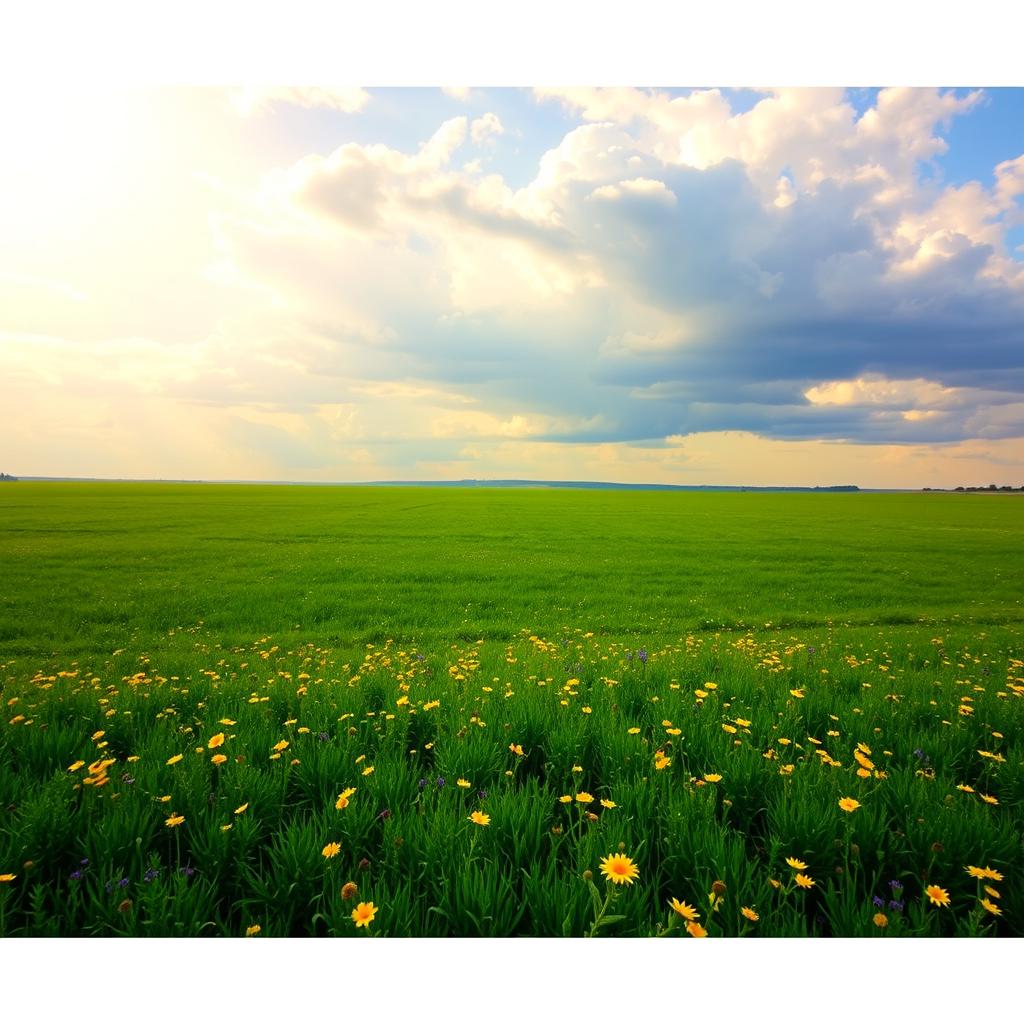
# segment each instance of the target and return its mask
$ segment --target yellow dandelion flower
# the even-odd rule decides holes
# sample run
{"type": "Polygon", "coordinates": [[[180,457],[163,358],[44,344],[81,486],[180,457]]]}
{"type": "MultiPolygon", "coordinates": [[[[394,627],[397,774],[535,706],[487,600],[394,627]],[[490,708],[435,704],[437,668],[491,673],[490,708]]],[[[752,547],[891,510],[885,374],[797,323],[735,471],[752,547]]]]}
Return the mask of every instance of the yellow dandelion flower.
{"type": "Polygon", "coordinates": [[[873,918],[873,923],[879,928],[884,929],[888,924],[888,919],[886,915],[878,911],[873,918]]]}
{"type": "Polygon", "coordinates": [[[508,749],[513,753],[518,756],[525,756],[522,746],[518,744],[510,744],[508,749]]]}
{"type": "Polygon", "coordinates": [[[802,873],[798,873],[795,877],[795,881],[798,886],[805,889],[811,889],[815,884],[814,879],[802,873]]]}
{"type": "Polygon", "coordinates": [[[844,812],[851,813],[860,807],[861,805],[857,800],[851,797],[844,797],[837,802],[839,806],[844,812]]]}
{"type": "Polygon", "coordinates": [[[609,809],[614,809],[617,805],[615,802],[609,799],[602,799],[600,802],[602,807],[609,809]]]}
{"type": "Polygon", "coordinates": [[[757,922],[759,919],[759,914],[752,908],[745,906],[741,908],[741,914],[748,920],[752,922],[757,922]]]}
{"type": "Polygon", "coordinates": [[[374,919],[377,909],[372,902],[364,902],[358,904],[352,913],[352,919],[356,927],[367,927],[374,919]]]}
{"type": "Polygon", "coordinates": [[[688,921],[695,921],[699,919],[700,915],[696,908],[689,905],[684,901],[680,901],[674,898],[668,900],[672,910],[688,921]]]}
{"type": "Polygon", "coordinates": [[[237,724],[234,720],[229,719],[225,718],[221,720],[217,723],[225,726],[233,726],[237,724]]]}
{"type": "Polygon", "coordinates": [[[168,827],[176,827],[183,823],[185,820],[184,816],[173,814],[166,819],[165,824],[168,827]]]}
{"type": "Polygon", "coordinates": [[[459,778],[456,783],[458,787],[466,789],[471,788],[471,783],[467,780],[463,778],[459,778]]]}
{"type": "Polygon", "coordinates": [[[257,935],[261,932],[261,925],[256,924],[249,926],[246,930],[246,937],[251,937],[257,935]]]}
{"type": "Polygon", "coordinates": [[[639,875],[639,869],[629,857],[620,853],[607,855],[600,863],[600,868],[603,874],[607,879],[615,884],[631,884],[639,875]]]}
{"type": "Polygon", "coordinates": [[[179,753],[173,756],[166,761],[166,765],[170,766],[178,763],[183,760],[183,755],[179,753]]]}
{"type": "Polygon", "coordinates": [[[335,808],[338,810],[344,810],[349,804],[350,799],[357,789],[351,787],[345,789],[338,797],[335,804],[335,808]]]}
{"type": "Polygon", "coordinates": [[[209,739],[207,745],[211,750],[221,746],[225,741],[225,736],[223,732],[216,734],[209,739]]]}
{"type": "Polygon", "coordinates": [[[375,769],[371,764],[362,770],[362,776],[368,776],[374,773],[375,769]]]}
{"type": "Polygon", "coordinates": [[[274,751],[279,753],[286,749],[289,745],[289,741],[285,740],[281,740],[272,747],[274,751]]]}
{"type": "Polygon", "coordinates": [[[78,770],[84,766],[85,762],[81,760],[76,761],[68,767],[67,771],[74,772],[78,770]]]}
{"type": "Polygon", "coordinates": [[[228,760],[226,755],[220,754],[216,754],[211,757],[211,761],[214,765],[218,766],[224,763],[228,760]]]}
{"type": "Polygon", "coordinates": [[[992,805],[998,805],[999,802],[997,798],[993,796],[985,794],[979,794],[980,798],[985,802],[992,805]]]}
{"type": "Polygon", "coordinates": [[[575,798],[577,802],[584,804],[589,804],[593,802],[594,798],[592,795],[586,792],[578,792],[575,798]]]}
{"type": "Polygon", "coordinates": [[[984,890],[991,898],[996,899],[1001,898],[1001,893],[997,890],[991,886],[984,886],[984,890]]]}
{"type": "Polygon", "coordinates": [[[958,784],[956,788],[960,791],[971,794],[975,793],[974,788],[968,785],[964,784],[958,784]]]}
{"type": "Polygon", "coordinates": [[[490,816],[480,811],[473,811],[468,819],[478,825],[483,826],[489,825],[490,821],[490,816]]]}
{"type": "Polygon", "coordinates": [[[793,869],[799,871],[807,870],[808,865],[799,859],[792,857],[787,857],[786,860],[787,865],[793,869]]]}
{"type": "Polygon", "coordinates": [[[936,885],[928,885],[925,890],[925,894],[932,903],[937,906],[944,907],[950,905],[950,897],[948,891],[936,885]]]}
{"type": "Polygon", "coordinates": [[[246,811],[250,803],[246,802],[241,805],[234,810],[234,815],[240,815],[246,811]]]}
{"type": "Polygon", "coordinates": [[[8,883],[14,880],[18,875],[11,873],[6,873],[4,874],[0,874],[0,883],[8,883]]]}
{"type": "Polygon", "coordinates": [[[694,938],[703,938],[708,936],[708,933],[705,928],[695,921],[691,921],[687,923],[686,928],[687,932],[694,938]]]}
{"type": "Polygon", "coordinates": [[[563,795],[558,798],[560,803],[565,804],[569,804],[573,802],[573,796],[568,794],[567,795],[563,795]]]}
{"type": "Polygon", "coordinates": [[[722,777],[720,774],[710,773],[704,775],[704,781],[708,783],[716,783],[721,781],[722,777]]]}
{"type": "Polygon", "coordinates": [[[630,735],[638,735],[642,730],[638,727],[631,727],[626,731],[630,735]]]}
{"type": "Polygon", "coordinates": [[[995,916],[1002,916],[1002,910],[998,906],[987,899],[983,898],[979,902],[984,909],[995,916]]]}
{"type": "Polygon", "coordinates": [[[336,856],[340,853],[341,847],[339,843],[335,842],[330,842],[322,850],[322,855],[326,860],[336,856]]]}

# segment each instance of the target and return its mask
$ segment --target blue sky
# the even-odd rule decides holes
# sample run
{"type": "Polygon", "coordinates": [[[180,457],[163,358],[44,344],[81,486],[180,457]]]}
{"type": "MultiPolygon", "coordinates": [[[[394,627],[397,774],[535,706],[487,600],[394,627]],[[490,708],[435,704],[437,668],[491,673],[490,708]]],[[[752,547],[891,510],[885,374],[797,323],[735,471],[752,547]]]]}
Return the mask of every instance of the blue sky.
{"type": "Polygon", "coordinates": [[[859,483],[865,486],[944,486],[1024,476],[1024,89],[222,89],[190,87],[42,96],[8,111],[14,141],[0,190],[0,359],[19,417],[3,454],[10,471],[25,473],[339,480],[482,477],[580,478],[691,483],[859,483]]]}

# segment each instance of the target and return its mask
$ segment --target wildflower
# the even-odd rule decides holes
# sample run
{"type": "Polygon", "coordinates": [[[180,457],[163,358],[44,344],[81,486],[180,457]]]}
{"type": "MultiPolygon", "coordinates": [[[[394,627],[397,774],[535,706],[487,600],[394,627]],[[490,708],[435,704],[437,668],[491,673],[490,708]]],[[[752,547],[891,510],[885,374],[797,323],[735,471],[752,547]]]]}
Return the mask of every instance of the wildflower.
{"type": "Polygon", "coordinates": [[[374,766],[370,765],[363,769],[362,774],[364,776],[368,776],[374,773],[375,769],[374,766]]]}
{"type": "Polygon", "coordinates": [[[225,718],[220,720],[218,724],[226,726],[233,726],[237,724],[234,720],[229,719],[225,718]]]}
{"type": "Polygon", "coordinates": [[[862,805],[855,799],[851,797],[845,797],[839,800],[838,804],[841,809],[850,814],[862,805]]]}
{"type": "Polygon", "coordinates": [[[1001,873],[987,866],[984,868],[968,868],[970,874],[974,877],[981,879],[989,879],[995,881],[1003,881],[1004,877],[1001,873]]]}
{"type": "Polygon", "coordinates": [[[874,896],[872,900],[875,907],[882,908],[885,906],[885,901],[882,897],[874,896]]]}
{"type": "Polygon", "coordinates": [[[630,735],[638,735],[642,730],[638,727],[631,727],[626,731],[630,735]]]}
{"type": "Polygon", "coordinates": [[[687,932],[694,938],[700,938],[707,937],[708,933],[705,928],[698,923],[693,921],[687,923],[686,928],[687,932]]]}
{"type": "Polygon", "coordinates": [[[227,757],[222,754],[216,754],[211,757],[211,761],[214,765],[219,766],[227,761],[227,757]]]}
{"type": "Polygon", "coordinates": [[[612,809],[617,806],[615,802],[609,799],[602,799],[600,802],[602,807],[608,809],[612,809]]]}
{"type": "Polygon", "coordinates": [[[695,921],[699,919],[700,915],[696,908],[688,905],[685,901],[680,901],[672,897],[669,902],[672,909],[687,921],[695,921]]]}
{"type": "Polygon", "coordinates": [[[724,882],[720,880],[717,880],[712,883],[712,888],[711,896],[716,897],[721,897],[728,890],[724,882]]]}
{"type": "Polygon", "coordinates": [[[888,919],[886,915],[880,912],[874,915],[872,919],[874,924],[880,929],[884,929],[888,924],[888,919]]]}
{"type": "Polygon", "coordinates": [[[166,761],[166,765],[170,766],[179,763],[183,759],[183,755],[179,753],[173,756],[166,761]]]}
{"type": "Polygon", "coordinates": [[[250,937],[258,935],[261,931],[261,924],[255,924],[250,926],[246,930],[246,937],[250,937]]]}
{"type": "Polygon", "coordinates": [[[128,913],[133,908],[133,901],[130,899],[124,899],[119,904],[117,908],[118,912],[122,914],[128,913]]]}
{"type": "Polygon", "coordinates": [[[802,873],[798,873],[795,877],[795,881],[798,886],[805,889],[810,889],[815,885],[815,881],[810,877],[802,873]]]}
{"type": "Polygon", "coordinates": [[[225,740],[225,736],[223,732],[216,734],[210,738],[207,744],[208,748],[213,749],[222,746],[225,740]]]}
{"type": "Polygon", "coordinates": [[[358,887],[355,882],[348,881],[342,887],[340,893],[342,900],[349,901],[355,897],[358,893],[358,887]]]}
{"type": "Polygon", "coordinates": [[[772,878],[769,878],[769,885],[770,883],[774,889],[780,889],[782,884],[780,880],[772,878]]]}
{"type": "Polygon", "coordinates": [[[998,805],[999,802],[997,798],[993,796],[985,794],[979,794],[979,795],[983,801],[991,805],[998,805]]]}
{"type": "Polygon", "coordinates": [[[984,886],[984,891],[991,897],[995,899],[1000,898],[1001,895],[999,891],[989,885],[984,886]]]}
{"type": "Polygon", "coordinates": [[[808,865],[802,861],[792,857],[787,857],[786,862],[791,868],[798,871],[802,871],[807,869],[808,865]]]}
{"type": "Polygon", "coordinates": [[[246,802],[234,810],[234,815],[240,815],[246,811],[250,803],[246,802]]]}
{"type": "Polygon", "coordinates": [[[81,760],[78,760],[68,767],[67,771],[74,772],[84,766],[85,762],[81,760]]]}
{"type": "Polygon", "coordinates": [[[995,916],[1001,916],[1002,910],[998,906],[987,899],[983,898],[979,902],[984,909],[995,916]]]}
{"type": "Polygon", "coordinates": [[[948,891],[936,885],[930,885],[925,888],[925,893],[931,902],[937,906],[944,907],[949,905],[950,899],[948,891]]]}
{"type": "Polygon", "coordinates": [[[462,788],[467,789],[471,788],[471,783],[467,780],[463,778],[459,778],[456,783],[458,787],[462,788]]]}
{"type": "Polygon", "coordinates": [[[468,819],[480,826],[487,826],[490,822],[490,816],[480,811],[473,811],[468,819]]]}
{"type": "Polygon", "coordinates": [[[4,874],[0,874],[0,883],[8,883],[14,880],[18,875],[11,873],[6,873],[4,874]]]}
{"type": "Polygon", "coordinates": [[[445,777],[437,777],[436,784],[438,788],[443,788],[446,783],[445,777]]]}
{"type": "Polygon", "coordinates": [[[333,858],[340,853],[341,847],[339,843],[335,842],[326,844],[322,851],[322,856],[327,859],[333,858]]]}
{"type": "Polygon", "coordinates": [[[594,798],[590,793],[580,791],[582,792],[577,793],[575,798],[577,802],[584,804],[589,804],[593,802],[594,798]]]}
{"type": "Polygon", "coordinates": [[[513,753],[518,756],[525,756],[522,746],[518,744],[510,744],[508,749],[513,753]]]}
{"type": "Polygon", "coordinates": [[[285,740],[281,740],[272,747],[274,751],[279,753],[286,749],[289,745],[289,741],[285,740]]]}
{"type": "Polygon", "coordinates": [[[654,763],[655,769],[659,771],[664,769],[670,766],[672,762],[671,758],[665,757],[662,753],[656,756],[654,763]]]}
{"type": "Polygon", "coordinates": [[[708,783],[716,783],[722,780],[722,776],[714,773],[709,773],[704,776],[704,781],[708,783]]]}
{"type": "Polygon", "coordinates": [[[571,794],[567,794],[559,797],[559,802],[563,804],[569,804],[573,802],[573,798],[571,794]]]}
{"type": "Polygon", "coordinates": [[[745,906],[741,908],[741,914],[748,920],[752,922],[757,922],[759,919],[759,914],[752,908],[745,906]]]}
{"type": "Polygon", "coordinates": [[[631,859],[622,853],[607,855],[600,863],[601,871],[608,880],[616,884],[631,884],[639,875],[639,870],[631,859]]]}
{"type": "Polygon", "coordinates": [[[352,919],[357,927],[367,927],[374,919],[377,909],[372,902],[364,902],[358,904],[352,913],[352,919]]]}
{"type": "Polygon", "coordinates": [[[165,824],[168,827],[175,827],[183,823],[185,819],[183,815],[172,815],[166,819],[165,824]]]}

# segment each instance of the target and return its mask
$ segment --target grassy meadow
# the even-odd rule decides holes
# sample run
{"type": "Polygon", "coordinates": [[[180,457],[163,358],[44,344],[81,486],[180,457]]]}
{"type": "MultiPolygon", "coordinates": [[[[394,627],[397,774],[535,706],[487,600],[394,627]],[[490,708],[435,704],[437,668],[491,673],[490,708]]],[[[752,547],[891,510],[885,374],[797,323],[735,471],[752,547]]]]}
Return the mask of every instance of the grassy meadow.
{"type": "Polygon", "coordinates": [[[17,482],[0,486],[0,936],[713,936],[1018,936],[1024,933],[1024,572],[1024,501],[1004,495],[656,492],[17,482]]]}

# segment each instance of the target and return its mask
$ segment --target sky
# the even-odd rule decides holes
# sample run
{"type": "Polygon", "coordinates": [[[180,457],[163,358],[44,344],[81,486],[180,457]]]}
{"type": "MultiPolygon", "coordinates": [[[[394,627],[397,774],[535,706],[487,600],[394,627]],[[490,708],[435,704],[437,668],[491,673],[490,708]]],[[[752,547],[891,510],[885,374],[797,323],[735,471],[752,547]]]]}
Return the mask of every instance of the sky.
{"type": "Polygon", "coordinates": [[[0,174],[0,354],[5,416],[0,438],[0,471],[26,476],[331,481],[518,478],[704,484],[900,487],[1024,484],[1024,88],[746,89],[592,88],[68,87],[42,84],[0,96],[6,143],[0,174]]]}

